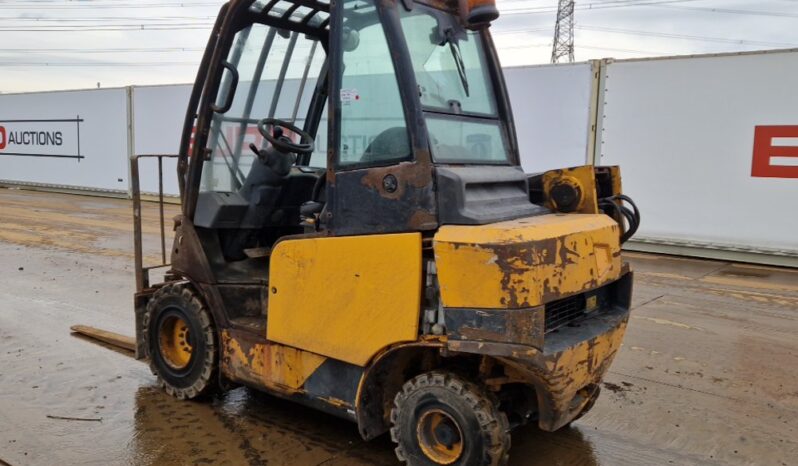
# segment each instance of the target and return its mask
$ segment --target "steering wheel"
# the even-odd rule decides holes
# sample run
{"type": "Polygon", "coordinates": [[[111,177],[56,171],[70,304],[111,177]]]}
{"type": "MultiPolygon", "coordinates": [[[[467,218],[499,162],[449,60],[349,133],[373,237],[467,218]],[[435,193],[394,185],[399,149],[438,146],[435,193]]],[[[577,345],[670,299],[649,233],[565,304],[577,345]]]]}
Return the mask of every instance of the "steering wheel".
{"type": "Polygon", "coordinates": [[[257,126],[260,133],[273,147],[283,152],[298,154],[308,154],[313,152],[315,146],[313,137],[296,126],[285,121],[273,118],[266,118],[259,121],[257,126]],[[284,129],[300,136],[300,140],[305,142],[295,143],[291,142],[289,138],[283,136],[284,129]]]}

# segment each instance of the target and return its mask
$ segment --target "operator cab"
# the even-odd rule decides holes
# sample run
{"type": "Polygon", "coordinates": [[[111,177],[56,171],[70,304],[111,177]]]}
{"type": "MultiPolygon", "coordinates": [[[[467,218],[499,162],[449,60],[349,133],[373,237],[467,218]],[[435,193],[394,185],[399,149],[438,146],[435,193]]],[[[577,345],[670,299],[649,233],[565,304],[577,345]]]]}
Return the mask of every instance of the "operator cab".
{"type": "MultiPolygon", "coordinates": [[[[216,232],[224,263],[267,257],[269,247],[282,236],[301,233],[300,205],[314,198],[314,189],[323,175],[326,164],[326,141],[317,134],[326,101],[327,59],[321,37],[277,27],[254,21],[245,23],[234,33],[227,57],[222,62],[222,78],[216,99],[210,106],[211,114],[194,220],[194,226],[216,232]]],[[[321,35],[326,13],[320,11],[308,18],[308,27],[314,26],[321,35]]],[[[265,7],[256,3],[247,10],[251,20],[259,18],[255,13],[265,7]]],[[[324,195],[316,188],[316,199],[324,195]]],[[[295,14],[293,19],[305,20],[295,14]]]]}
{"type": "Polygon", "coordinates": [[[218,40],[214,55],[205,57],[193,98],[197,119],[188,115],[183,144],[193,136],[194,146],[179,178],[184,182],[184,221],[192,220],[219,281],[235,282],[256,275],[266,282],[269,250],[283,237],[300,234],[349,235],[435,230],[441,224],[483,224],[538,214],[546,211],[530,202],[525,174],[521,171],[511,112],[495,51],[485,25],[492,18],[490,8],[473,7],[471,16],[459,16],[457,3],[437,0],[390,2],[347,0],[336,4],[340,14],[330,15],[331,4],[322,0],[232,1],[223,7],[232,10],[211,40],[218,40]]]}

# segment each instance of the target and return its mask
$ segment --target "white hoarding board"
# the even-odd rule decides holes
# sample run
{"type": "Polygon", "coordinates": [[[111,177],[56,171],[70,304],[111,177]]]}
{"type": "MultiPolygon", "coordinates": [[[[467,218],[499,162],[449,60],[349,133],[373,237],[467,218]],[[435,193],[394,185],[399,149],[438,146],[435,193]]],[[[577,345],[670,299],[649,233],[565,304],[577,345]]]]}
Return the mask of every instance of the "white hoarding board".
{"type": "Polygon", "coordinates": [[[124,192],[128,190],[126,94],[124,89],[0,95],[0,180],[5,182],[124,192]]]}
{"type": "Polygon", "coordinates": [[[527,174],[553,169],[587,164],[589,159],[593,104],[595,100],[593,81],[595,73],[592,63],[579,63],[565,65],[504,68],[504,74],[513,111],[522,164],[527,174]]]}
{"type": "MultiPolygon", "coordinates": [[[[128,154],[172,154],[178,151],[191,85],[131,87],[132,147],[128,148],[126,89],[21,94],[0,96],[0,128],[0,155],[0,181],[120,191],[128,190],[128,154]]],[[[527,173],[584,164],[589,147],[593,72],[589,63],[571,65],[507,68],[505,74],[515,116],[523,165],[527,173]]],[[[140,167],[142,192],[157,192],[157,167],[155,159],[142,159],[140,167]]],[[[167,194],[178,195],[175,159],[164,162],[164,187],[167,194]]],[[[282,94],[295,96],[296,80],[287,80],[282,94]]],[[[309,95],[306,91],[299,109],[300,117],[307,107],[309,95]]],[[[319,139],[326,139],[326,131],[320,127],[319,139]]],[[[282,113],[291,112],[287,106],[282,113]]]]}
{"type": "Polygon", "coordinates": [[[798,256],[798,218],[794,207],[798,199],[798,98],[794,85],[798,77],[798,53],[797,52],[611,62],[606,68],[599,164],[617,164],[622,167],[624,191],[639,203],[643,218],[638,239],[704,247],[798,256]]]}
{"type": "MultiPolygon", "coordinates": [[[[190,84],[161,86],[132,87],[133,143],[132,153],[136,155],[147,154],[178,154],[185,116],[192,88],[190,84]]],[[[158,192],[157,159],[141,158],[140,163],[140,188],[142,192],[153,193],[158,192]]],[[[176,159],[164,159],[163,170],[164,192],[170,195],[179,195],[179,188],[177,182],[176,159]]]]}

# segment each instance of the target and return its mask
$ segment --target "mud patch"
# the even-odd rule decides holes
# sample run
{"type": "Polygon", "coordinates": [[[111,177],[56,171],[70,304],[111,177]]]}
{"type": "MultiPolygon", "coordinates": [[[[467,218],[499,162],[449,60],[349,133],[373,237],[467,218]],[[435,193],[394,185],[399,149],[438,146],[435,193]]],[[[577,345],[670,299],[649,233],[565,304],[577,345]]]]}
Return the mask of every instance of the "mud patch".
{"type": "Polygon", "coordinates": [[[629,391],[633,384],[626,382],[622,382],[622,386],[617,384],[609,382],[605,382],[602,384],[604,389],[616,394],[623,394],[629,391]]]}

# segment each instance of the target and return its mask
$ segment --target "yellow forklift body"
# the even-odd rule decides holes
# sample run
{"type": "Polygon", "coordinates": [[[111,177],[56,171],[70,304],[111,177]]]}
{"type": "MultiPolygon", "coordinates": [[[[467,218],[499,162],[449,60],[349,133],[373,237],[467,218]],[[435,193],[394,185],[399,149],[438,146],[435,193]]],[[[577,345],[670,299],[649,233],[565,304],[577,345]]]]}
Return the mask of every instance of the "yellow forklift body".
{"type": "Polygon", "coordinates": [[[272,252],[270,265],[267,339],[360,366],[365,366],[378,351],[394,343],[418,340],[422,272],[421,233],[408,233],[346,237],[320,237],[280,241],[272,252]]]}
{"type": "Polygon", "coordinates": [[[534,307],[567,296],[602,286],[619,278],[622,271],[618,225],[611,217],[601,214],[549,214],[486,225],[470,226],[443,225],[435,235],[434,246],[443,305],[448,308],[505,309],[534,307]]]}

